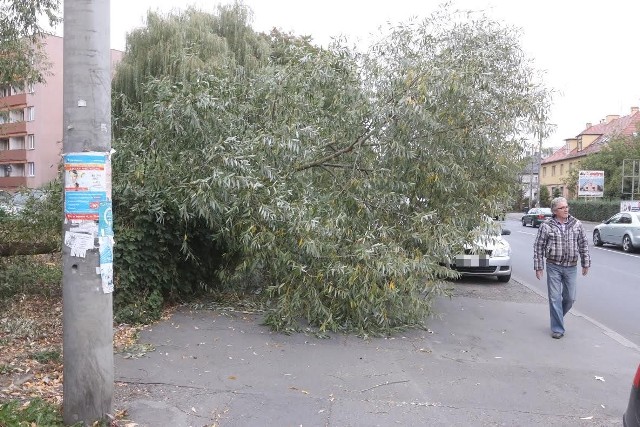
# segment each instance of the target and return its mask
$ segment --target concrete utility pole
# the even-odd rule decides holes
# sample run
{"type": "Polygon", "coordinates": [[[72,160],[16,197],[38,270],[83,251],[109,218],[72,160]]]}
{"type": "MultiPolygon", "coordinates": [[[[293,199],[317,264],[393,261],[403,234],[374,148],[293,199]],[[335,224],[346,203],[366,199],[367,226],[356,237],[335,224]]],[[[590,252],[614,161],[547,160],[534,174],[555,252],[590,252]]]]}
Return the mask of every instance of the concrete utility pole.
{"type": "Polygon", "coordinates": [[[537,188],[536,203],[536,207],[541,207],[540,201],[541,179],[542,168],[541,164],[542,158],[542,149],[543,139],[542,124],[539,133],[539,143],[537,159],[538,161],[538,171],[537,188]]]}
{"type": "Polygon", "coordinates": [[[528,208],[530,209],[532,208],[533,196],[533,185],[534,165],[534,151],[532,150],[530,154],[529,175],[529,189],[528,208]]]}
{"type": "Polygon", "coordinates": [[[113,327],[112,294],[105,285],[103,249],[112,250],[98,236],[112,236],[110,215],[111,179],[110,168],[111,126],[110,0],[64,0],[64,70],[63,85],[64,135],[63,145],[65,197],[63,235],[63,340],[64,370],[63,400],[65,425],[80,422],[90,425],[111,412],[114,376],[113,363],[113,327]],[[109,216],[108,225],[101,221],[109,216]],[[108,204],[108,214],[103,207],[108,204]]]}

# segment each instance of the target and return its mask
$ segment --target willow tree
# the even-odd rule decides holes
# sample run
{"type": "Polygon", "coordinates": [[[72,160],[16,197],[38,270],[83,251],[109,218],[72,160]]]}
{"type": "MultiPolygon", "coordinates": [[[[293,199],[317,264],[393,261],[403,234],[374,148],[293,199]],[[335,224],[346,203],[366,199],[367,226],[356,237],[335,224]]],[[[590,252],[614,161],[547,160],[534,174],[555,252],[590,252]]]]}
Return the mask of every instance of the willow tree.
{"type": "MultiPolygon", "coordinates": [[[[238,3],[219,6],[216,14],[202,12],[192,7],[182,12],[174,12],[164,15],[151,11],[147,13],[146,26],[133,31],[127,35],[127,53],[119,64],[113,83],[116,92],[124,95],[128,103],[135,104],[144,101],[144,84],[154,78],[167,78],[178,83],[189,80],[198,72],[215,73],[219,70],[226,70],[230,67],[245,72],[265,63],[269,50],[269,45],[265,37],[254,32],[250,27],[251,10],[238,3]]],[[[120,111],[122,98],[116,98],[114,104],[115,112],[120,111]]]]}
{"type": "Polygon", "coordinates": [[[45,31],[41,25],[43,19],[52,28],[61,22],[59,0],[32,0],[27,2],[18,0],[0,0],[0,85],[10,84],[39,83],[44,82],[49,65],[42,44],[45,31]]]}
{"type": "MultiPolygon", "coordinates": [[[[147,80],[140,89],[144,101],[134,105],[123,103],[127,124],[119,130],[114,180],[121,194],[136,195],[126,212],[152,212],[166,224],[166,212],[176,212],[170,219],[186,225],[198,222],[226,251],[216,273],[223,287],[253,283],[266,297],[269,309],[267,322],[277,330],[297,329],[300,318],[322,330],[353,330],[363,333],[387,333],[399,328],[422,325],[430,311],[431,297],[441,289],[442,281],[456,275],[440,264],[462,248],[470,230],[507,199],[521,145],[518,135],[531,129],[545,114],[549,95],[519,47],[516,32],[482,16],[461,15],[442,9],[425,20],[392,26],[368,52],[359,52],[337,42],[326,49],[313,48],[308,39],[292,39],[275,32],[270,38],[272,54],[250,73],[233,61],[219,62],[216,70],[202,69],[177,80],[175,72],[147,80]]],[[[190,252],[189,241],[193,228],[185,227],[182,250],[200,260],[207,254],[190,252]]]]}

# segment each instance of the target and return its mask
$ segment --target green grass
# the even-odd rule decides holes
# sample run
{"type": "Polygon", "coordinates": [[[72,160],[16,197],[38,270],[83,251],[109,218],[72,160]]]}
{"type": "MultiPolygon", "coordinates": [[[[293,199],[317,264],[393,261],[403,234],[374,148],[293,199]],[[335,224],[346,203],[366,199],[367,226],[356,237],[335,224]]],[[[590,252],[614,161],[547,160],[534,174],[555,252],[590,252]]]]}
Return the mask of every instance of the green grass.
{"type": "Polygon", "coordinates": [[[61,354],[60,350],[56,349],[47,349],[49,350],[44,350],[33,353],[30,356],[30,358],[44,364],[50,362],[61,362],[61,354]]]}
{"type": "Polygon", "coordinates": [[[26,404],[22,404],[17,401],[12,401],[0,404],[0,427],[29,427],[33,425],[38,426],[64,426],[62,415],[59,407],[40,399],[35,399],[26,404]]]}
{"type": "MultiPolygon", "coordinates": [[[[0,403],[0,427],[80,427],[84,424],[80,422],[69,426],[64,424],[62,412],[60,406],[52,404],[41,399],[37,398],[25,403],[21,403],[15,400],[4,403],[0,403]]],[[[91,425],[95,427],[107,427],[111,424],[105,420],[101,420],[91,425]]]]}

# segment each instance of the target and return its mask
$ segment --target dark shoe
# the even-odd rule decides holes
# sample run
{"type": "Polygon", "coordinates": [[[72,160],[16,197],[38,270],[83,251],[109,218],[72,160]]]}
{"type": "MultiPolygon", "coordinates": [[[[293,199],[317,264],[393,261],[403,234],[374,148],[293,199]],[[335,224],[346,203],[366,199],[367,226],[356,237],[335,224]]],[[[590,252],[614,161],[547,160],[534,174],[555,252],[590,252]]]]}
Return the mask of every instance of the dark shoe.
{"type": "Polygon", "coordinates": [[[558,332],[554,332],[551,334],[552,338],[557,339],[559,339],[563,337],[563,333],[558,332]]]}

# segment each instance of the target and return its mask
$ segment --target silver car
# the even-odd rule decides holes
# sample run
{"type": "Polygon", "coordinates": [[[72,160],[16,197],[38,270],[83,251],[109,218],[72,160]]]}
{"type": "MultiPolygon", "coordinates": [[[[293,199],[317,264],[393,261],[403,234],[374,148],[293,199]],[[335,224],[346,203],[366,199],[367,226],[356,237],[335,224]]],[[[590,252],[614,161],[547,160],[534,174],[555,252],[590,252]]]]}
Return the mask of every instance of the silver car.
{"type": "Polygon", "coordinates": [[[601,246],[604,244],[609,244],[619,246],[626,252],[632,252],[640,247],[640,212],[621,212],[614,215],[594,228],[593,235],[593,244],[596,246],[601,246]]]}
{"type": "Polygon", "coordinates": [[[500,234],[491,234],[479,236],[476,240],[476,248],[467,248],[463,254],[458,254],[450,264],[450,268],[458,272],[463,276],[495,276],[498,281],[507,283],[510,280],[512,271],[511,262],[511,249],[510,244],[501,236],[511,234],[510,230],[500,228],[500,234]]]}

